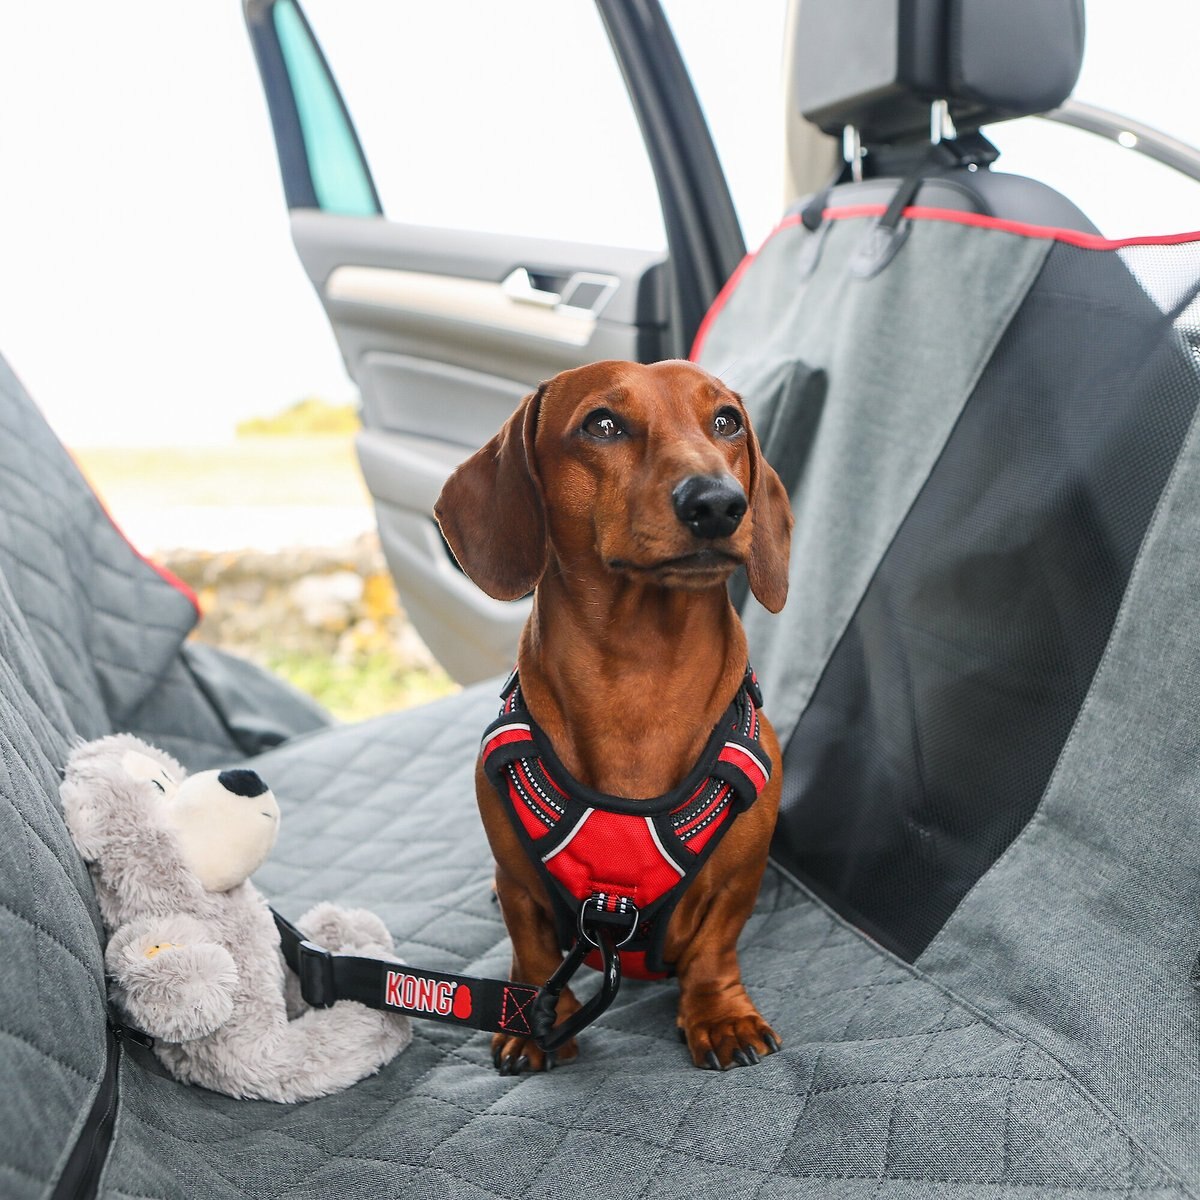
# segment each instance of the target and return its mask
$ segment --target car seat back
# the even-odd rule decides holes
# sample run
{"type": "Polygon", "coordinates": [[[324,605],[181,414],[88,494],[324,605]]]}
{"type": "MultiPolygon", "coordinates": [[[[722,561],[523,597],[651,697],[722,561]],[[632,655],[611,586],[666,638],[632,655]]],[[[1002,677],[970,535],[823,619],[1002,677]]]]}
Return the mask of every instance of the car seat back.
{"type": "Polygon", "coordinates": [[[198,617],[194,597],[135,552],[114,524],[5,361],[0,358],[0,573],[5,577],[78,733],[86,739],[133,727],[139,708],[167,671],[198,617]]]}
{"type": "MultiPolygon", "coordinates": [[[[0,1166],[0,1192],[10,1197],[47,1195],[48,1184],[61,1175],[106,1077],[116,1064],[107,1051],[105,986],[100,921],[89,875],[70,840],[59,810],[58,785],[74,733],[68,714],[6,580],[0,570],[0,944],[5,955],[0,976],[0,1060],[0,1129],[5,1130],[0,1166]]],[[[82,1165],[78,1161],[70,1174],[78,1181],[82,1165]]]]}
{"type": "MultiPolygon", "coordinates": [[[[982,212],[983,192],[954,206],[927,207],[914,189],[929,161],[918,156],[906,176],[885,185],[877,203],[844,205],[835,186],[813,222],[794,212],[719,298],[698,339],[698,359],[743,393],[771,459],[790,488],[796,514],[790,600],[781,617],[768,617],[749,599],[744,614],[769,713],[784,744],[784,799],[775,846],[777,858],[863,928],[909,960],[915,960],[1036,811],[1099,665],[1140,548],[1193,417],[1200,388],[1194,353],[1199,275],[1193,246],[1111,244],[1077,227],[1035,229],[1011,212],[982,212]]],[[[826,105],[839,121],[857,117],[871,137],[873,82],[852,105],[826,105]]],[[[1061,8],[1069,44],[1078,54],[1072,5],[1061,8]]],[[[916,128],[882,127],[902,150],[916,128]]],[[[992,106],[974,105],[964,123],[1002,115],[992,106]]],[[[962,167],[942,187],[987,174],[962,167]]],[[[1060,56],[1048,55],[1046,68],[1062,75],[1060,56]]]]}
{"type": "Polygon", "coordinates": [[[199,618],[197,599],[181,581],[140,555],[123,536],[6,362],[0,357],[0,568],[77,734],[87,739],[114,732],[138,732],[194,769],[224,763],[325,724],[328,717],[310,700],[250,663],[186,640],[199,618]]]}
{"type": "Polygon", "coordinates": [[[900,178],[914,173],[922,182],[914,187],[914,203],[1096,233],[1087,217],[1057,192],[1039,182],[989,170],[997,152],[978,132],[983,125],[1054,109],[1069,96],[1081,67],[1084,38],[1083,0],[1017,0],[999,5],[989,0],[872,0],[848,6],[839,0],[799,0],[795,29],[793,100],[808,121],[843,140],[847,161],[835,189],[822,195],[823,204],[841,208],[890,202],[900,178]]]}

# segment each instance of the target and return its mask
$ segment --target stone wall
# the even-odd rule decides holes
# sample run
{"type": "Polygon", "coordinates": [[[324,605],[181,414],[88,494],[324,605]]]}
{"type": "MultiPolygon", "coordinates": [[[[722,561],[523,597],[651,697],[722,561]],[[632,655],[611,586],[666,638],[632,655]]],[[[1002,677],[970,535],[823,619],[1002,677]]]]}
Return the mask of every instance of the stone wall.
{"type": "Polygon", "coordinates": [[[374,532],[338,548],[303,547],[276,552],[246,551],[225,554],[183,549],[160,555],[160,562],[196,590],[204,615],[193,637],[250,658],[287,676],[338,712],[337,699],[321,693],[326,680],[337,675],[340,695],[355,691],[354,671],[372,671],[357,692],[374,694],[365,710],[355,703],[342,715],[360,717],[379,709],[394,708],[452,690],[452,685],[406,618],[374,532]],[[387,674],[395,673],[395,691],[387,687],[387,674]]]}

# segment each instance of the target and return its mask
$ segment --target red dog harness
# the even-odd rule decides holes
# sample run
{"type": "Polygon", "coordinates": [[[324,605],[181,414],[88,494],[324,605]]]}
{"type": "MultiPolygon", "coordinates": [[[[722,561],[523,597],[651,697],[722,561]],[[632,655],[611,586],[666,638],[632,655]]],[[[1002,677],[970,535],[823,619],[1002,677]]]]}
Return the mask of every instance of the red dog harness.
{"type": "Polygon", "coordinates": [[[481,750],[485,771],[501,797],[523,845],[543,876],[553,901],[560,942],[566,954],[551,978],[542,985],[455,975],[381,959],[332,952],[307,940],[303,932],[275,912],[283,958],[298,977],[302,997],[315,1008],[345,1000],[462,1026],[534,1039],[546,1053],[556,1050],[605,1011],[616,995],[623,971],[641,978],[659,978],[672,972],[663,957],[669,915],[739,813],[752,805],[770,778],[771,764],[759,741],[761,692],[749,667],[737,693],[711,735],[699,762],[676,789],[654,800],[632,800],[601,794],[575,781],[563,767],[545,735],[524,706],[516,671],[504,686],[502,712],[485,733],[481,750]],[[601,970],[601,988],[567,1018],[558,1021],[557,1003],[569,980],[584,961],[601,970]]]}
{"type": "MultiPolygon", "coordinates": [[[[664,941],[671,912],[739,814],[753,804],[769,779],[772,763],[759,741],[761,693],[752,669],[748,668],[738,692],[712,734],[699,761],[675,790],[653,800],[633,800],[601,794],[571,778],[524,704],[516,670],[503,687],[501,713],[484,734],[481,751],[485,772],[503,801],[522,844],[545,881],[554,905],[560,945],[568,951],[587,935],[583,923],[607,925],[619,935],[620,972],[640,978],[662,978],[672,972],[664,957],[664,941]]],[[[595,949],[584,961],[599,967],[599,953],[595,949]]]]}

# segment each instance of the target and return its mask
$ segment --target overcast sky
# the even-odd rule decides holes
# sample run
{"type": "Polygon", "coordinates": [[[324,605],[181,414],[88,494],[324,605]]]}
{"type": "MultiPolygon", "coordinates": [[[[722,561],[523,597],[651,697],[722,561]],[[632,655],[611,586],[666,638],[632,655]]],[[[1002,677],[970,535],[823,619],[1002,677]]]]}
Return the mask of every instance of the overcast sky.
{"type": "MultiPolygon", "coordinates": [[[[185,5],[154,0],[61,0],[44,5],[4,0],[0,19],[0,346],[66,441],[75,444],[222,440],[241,416],[273,411],[307,394],[343,401],[354,397],[323,315],[291,248],[269,124],[237,0],[185,5]]],[[[401,0],[313,0],[309,7],[360,124],[389,212],[410,219],[504,228],[558,219],[600,238],[658,244],[661,232],[630,117],[614,113],[612,138],[629,146],[627,160],[610,147],[609,171],[621,182],[620,199],[573,185],[554,192],[539,157],[520,162],[487,134],[487,107],[465,84],[492,70],[491,97],[519,77],[527,102],[555,107],[551,152],[585,162],[593,136],[583,124],[619,87],[614,69],[590,53],[596,18],[584,0],[522,0],[538,12],[523,23],[485,21],[512,6],[477,0],[432,5],[401,0]]],[[[783,0],[677,0],[668,6],[714,122],[751,243],[758,242],[780,210],[778,63],[783,0]]],[[[1090,53],[1077,94],[1200,143],[1200,90],[1194,67],[1200,9],[1190,0],[1089,0],[1090,53]]],[[[1037,174],[1071,193],[1109,234],[1200,228],[1200,189],[1153,167],[1131,170],[1135,156],[1107,145],[1088,152],[1084,169],[1074,158],[1080,135],[1014,131],[1001,138],[1008,168],[1037,174]]]]}

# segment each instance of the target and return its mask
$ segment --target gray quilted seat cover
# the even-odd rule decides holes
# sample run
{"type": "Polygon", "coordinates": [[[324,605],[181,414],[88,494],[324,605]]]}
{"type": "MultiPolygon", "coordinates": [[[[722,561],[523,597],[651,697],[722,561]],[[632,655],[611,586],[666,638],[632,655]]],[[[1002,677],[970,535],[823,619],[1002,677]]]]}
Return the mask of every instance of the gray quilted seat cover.
{"type": "MultiPolygon", "coordinates": [[[[786,1046],[754,1069],[697,1072],[674,1037],[674,985],[626,983],[615,1006],[586,1034],[580,1062],[545,1075],[503,1079],[491,1068],[488,1036],[421,1023],[411,1047],[379,1075],[333,1098],[291,1107],[236,1101],[173,1082],[139,1049],[122,1052],[119,1107],[99,1194],[136,1200],[188,1197],[860,1197],[1197,1196],[1200,1188],[1200,1009],[1187,977],[1200,935],[1200,807],[1197,803],[1200,625],[1194,618],[1195,565],[1200,559],[1200,446],[1193,426],[1148,528],[1098,671],[1032,821],[975,885],[915,964],[903,962],[842,921],[780,869],[771,869],[740,947],[747,983],[786,1046]]],[[[191,616],[131,552],[112,542],[82,485],[8,375],[0,391],[0,867],[0,1195],[50,1196],[95,1096],[104,1065],[104,994],[98,921],[89,882],[58,817],[57,784],[70,741],[126,724],[196,763],[243,756],[218,703],[179,650],[191,616]]],[[[311,730],[249,760],[273,786],[285,810],[280,845],[256,879],[289,916],[324,898],[377,908],[414,964],[499,975],[506,969],[506,938],[489,890],[490,858],[474,812],[473,763],[479,734],[497,706],[496,686],[482,686],[439,704],[351,727],[311,730]]],[[[877,555],[895,511],[928,467],[927,437],[945,438],[989,347],[974,343],[955,362],[961,388],[923,399],[924,434],[873,429],[907,446],[899,477],[872,475],[874,523],[863,542],[877,555]]],[[[858,580],[831,576],[826,606],[789,618],[814,655],[823,654],[870,572],[850,555],[858,580]]],[[[1038,254],[995,251],[1012,265],[989,301],[1001,325],[1038,269],[1038,254]]],[[[782,697],[821,674],[816,658],[789,668],[781,650],[768,667],[782,697]]],[[[837,538],[859,509],[852,493],[826,522],[837,538]]],[[[809,522],[813,560],[830,572],[837,557],[809,522]]],[[[986,277],[989,251],[964,240],[986,277]]]]}
{"type": "MultiPolygon", "coordinates": [[[[414,1044],[383,1073],[346,1093],[296,1109],[233,1101],[180,1086],[156,1073],[140,1054],[124,1070],[122,1125],[106,1182],[113,1196],[170,1197],[181,1177],[204,1196],[612,1197],[941,1195],[1020,1196],[1037,1186],[1056,1196],[1186,1194],[1058,1060],[917,971],[884,954],[780,873],[771,872],[741,947],[748,985],[788,1045],[756,1069],[717,1074],[695,1070],[674,1035],[674,985],[626,983],[613,1009],[585,1037],[579,1062],[547,1074],[515,1080],[494,1073],[487,1036],[418,1022],[414,1044]]],[[[299,740],[254,762],[285,806],[281,842],[258,880],[291,915],[328,895],[378,906],[410,961],[456,971],[503,974],[508,946],[491,893],[489,851],[474,813],[473,762],[479,732],[497,708],[496,686],[484,686],[421,710],[299,740]]]]}
{"type": "Polygon", "coordinates": [[[137,732],[194,768],[218,763],[327,723],[328,719],[315,705],[282,683],[206,647],[184,644],[199,616],[191,596],[130,547],[33,404],[6,362],[0,357],[0,568],[77,734],[88,739],[119,731],[137,732]],[[247,696],[257,701],[258,717],[246,712],[247,696]]]}

